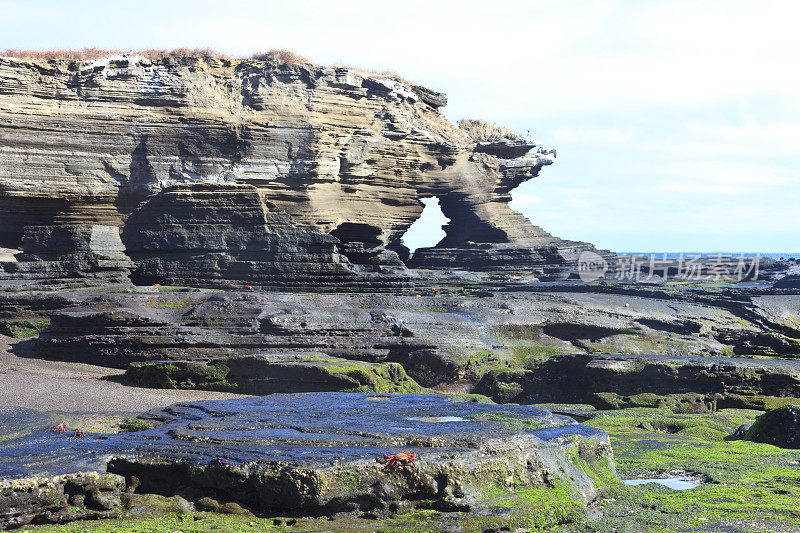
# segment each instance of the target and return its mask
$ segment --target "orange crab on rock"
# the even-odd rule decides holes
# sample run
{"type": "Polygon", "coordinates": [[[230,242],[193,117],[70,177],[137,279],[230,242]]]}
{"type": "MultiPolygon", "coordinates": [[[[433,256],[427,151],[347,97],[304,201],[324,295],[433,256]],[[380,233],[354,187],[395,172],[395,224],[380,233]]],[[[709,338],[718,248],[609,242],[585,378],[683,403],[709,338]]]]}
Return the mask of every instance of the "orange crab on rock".
{"type": "Polygon", "coordinates": [[[386,465],[387,469],[395,469],[412,464],[413,464],[417,458],[417,453],[410,451],[405,451],[395,454],[384,454],[383,457],[378,457],[376,460],[386,465]]]}

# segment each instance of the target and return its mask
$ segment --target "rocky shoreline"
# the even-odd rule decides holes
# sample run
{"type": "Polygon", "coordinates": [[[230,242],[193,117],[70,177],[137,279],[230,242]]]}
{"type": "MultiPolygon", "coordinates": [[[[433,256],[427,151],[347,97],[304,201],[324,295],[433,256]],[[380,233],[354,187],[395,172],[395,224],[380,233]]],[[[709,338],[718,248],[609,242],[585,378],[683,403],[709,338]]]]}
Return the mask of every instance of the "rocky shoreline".
{"type": "Polygon", "coordinates": [[[800,531],[798,454],[792,449],[800,392],[800,261],[765,259],[745,273],[743,259],[701,258],[691,262],[628,257],[551,235],[508,207],[512,190],[555,162],[555,150],[478,119],[451,124],[440,112],[447,96],[393,76],[307,63],[203,57],[132,58],[39,61],[0,57],[0,248],[0,331],[7,346],[0,371],[9,405],[0,410],[0,527],[72,532],[68,523],[100,519],[118,530],[419,531],[687,531],[800,531]],[[441,243],[410,253],[401,240],[430,197],[437,198],[448,221],[441,243]],[[660,478],[680,474],[702,482],[693,494],[623,484],[616,470],[627,476],[660,478]],[[106,418],[94,428],[83,424],[93,415],[106,418]]]}

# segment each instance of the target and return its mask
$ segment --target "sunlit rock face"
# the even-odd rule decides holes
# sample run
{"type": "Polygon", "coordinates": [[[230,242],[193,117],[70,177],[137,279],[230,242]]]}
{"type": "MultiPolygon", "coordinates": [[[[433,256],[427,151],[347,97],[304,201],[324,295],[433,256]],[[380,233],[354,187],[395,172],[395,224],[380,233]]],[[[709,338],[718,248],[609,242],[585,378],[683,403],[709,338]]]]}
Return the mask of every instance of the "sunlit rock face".
{"type": "Polygon", "coordinates": [[[18,248],[27,225],[99,224],[124,228],[123,235],[136,235],[143,217],[134,215],[163,190],[182,184],[240,184],[252,186],[268,212],[286,215],[278,224],[336,238],[344,260],[369,270],[401,266],[408,253],[399,238],[422,213],[420,198],[436,196],[450,222],[445,228],[447,236],[435,249],[416,254],[418,266],[496,267],[520,262],[571,262],[574,250],[589,246],[554,238],[508,207],[510,191],[553,162],[553,153],[504,129],[471,120],[459,127],[447,121],[437,110],[446,103],[446,96],[419,86],[350,69],[252,60],[190,58],[154,60],[132,56],[91,62],[62,60],[45,62],[0,58],[0,247],[18,248]],[[505,253],[506,248],[533,248],[533,253],[505,253]],[[493,245],[477,249],[474,243],[493,245]]]}

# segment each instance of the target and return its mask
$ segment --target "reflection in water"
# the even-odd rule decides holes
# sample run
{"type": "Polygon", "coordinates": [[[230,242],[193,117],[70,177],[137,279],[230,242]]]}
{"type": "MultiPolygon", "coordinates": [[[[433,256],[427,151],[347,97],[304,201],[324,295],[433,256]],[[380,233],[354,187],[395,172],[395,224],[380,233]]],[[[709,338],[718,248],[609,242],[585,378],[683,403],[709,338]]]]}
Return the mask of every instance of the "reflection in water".
{"type": "Polygon", "coordinates": [[[661,478],[637,479],[621,480],[628,485],[640,485],[650,483],[655,483],[660,484],[675,490],[685,490],[694,488],[700,485],[700,483],[684,477],[673,477],[671,478],[661,478]]]}
{"type": "Polygon", "coordinates": [[[440,416],[436,417],[409,417],[406,419],[417,421],[434,423],[453,422],[463,422],[468,420],[464,418],[457,416],[440,416]]]}

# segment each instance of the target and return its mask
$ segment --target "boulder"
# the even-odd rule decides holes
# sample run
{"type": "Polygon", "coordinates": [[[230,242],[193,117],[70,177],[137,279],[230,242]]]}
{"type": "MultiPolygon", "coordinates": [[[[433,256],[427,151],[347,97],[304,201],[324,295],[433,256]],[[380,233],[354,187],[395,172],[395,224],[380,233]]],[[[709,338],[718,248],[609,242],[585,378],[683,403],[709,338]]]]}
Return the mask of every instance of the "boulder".
{"type": "Polygon", "coordinates": [[[798,405],[789,405],[769,411],[756,419],[752,426],[742,438],[749,441],[770,444],[783,448],[800,449],[800,401],[798,405]]]}

